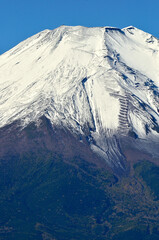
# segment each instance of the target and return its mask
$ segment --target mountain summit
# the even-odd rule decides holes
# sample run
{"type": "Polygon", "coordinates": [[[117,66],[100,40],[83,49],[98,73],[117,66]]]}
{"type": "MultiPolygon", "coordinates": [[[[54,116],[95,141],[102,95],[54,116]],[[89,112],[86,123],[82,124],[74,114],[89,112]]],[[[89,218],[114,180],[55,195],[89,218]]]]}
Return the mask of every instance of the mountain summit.
{"type": "Polygon", "coordinates": [[[114,240],[142,240],[159,240],[159,112],[159,40],[151,35],[131,26],[123,29],[108,27],[98,27],[94,28],[62,26],[54,30],[45,30],[24,41],[9,51],[0,56],[0,204],[0,239],[11,240],[114,240]]]}
{"type": "Polygon", "coordinates": [[[131,26],[123,29],[108,27],[98,27],[94,28],[62,26],[54,30],[45,30],[26,40],[4,54],[0,56],[0,71],[1,81],[0,90],[1,94],[0,103],[0,128],[6,126],[16,121],[20,121],[20,125],[22,129],[32,122],[40,125],[40,118],[44,116],[51,121],[52,126],[63,127],[78,135],[86,136],[92,150],[96,152],[106,160],[109,166],[121,165],[120,159],[124,158],[119,146],[118,138],[122,136],[131,136],[138,140],[143,140],[145,144],[151,142],[158,142],[159,138],[159,58],[159,40],[151,35],[131,26]]]}

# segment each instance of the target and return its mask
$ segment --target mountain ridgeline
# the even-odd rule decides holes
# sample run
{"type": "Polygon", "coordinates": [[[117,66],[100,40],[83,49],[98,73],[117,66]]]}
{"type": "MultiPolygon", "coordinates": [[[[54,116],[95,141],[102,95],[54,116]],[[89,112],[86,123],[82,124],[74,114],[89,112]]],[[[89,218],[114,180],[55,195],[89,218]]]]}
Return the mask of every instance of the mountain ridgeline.
{"type": "Polygon", "coordinates": [[[98,27],[94,28],[62,26],[53,30],[45,30],[25,40],[7,52],[0,56],[0,186],[1,190],[0,203],[0,239],[9,240],[131,240],[159,240],[159,112],[159,40],[151,35],[131,26],[123,29],[108,27],[98,27]]]}

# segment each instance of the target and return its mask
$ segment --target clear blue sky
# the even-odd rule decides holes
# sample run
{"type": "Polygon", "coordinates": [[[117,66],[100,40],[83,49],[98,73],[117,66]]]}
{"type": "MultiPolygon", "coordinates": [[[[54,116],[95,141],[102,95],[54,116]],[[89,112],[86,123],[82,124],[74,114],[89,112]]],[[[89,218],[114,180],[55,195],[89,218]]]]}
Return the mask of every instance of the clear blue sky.
{"type": "Polygon", "coordinates": [[[98,26],[112,26],[121,28],[132,25],[150,33],[159,38],[159,0],[0,0],[0,54],[8,50],[23,40],[44,29],[53,29],[63,24],[68,25],[98,26]]]}

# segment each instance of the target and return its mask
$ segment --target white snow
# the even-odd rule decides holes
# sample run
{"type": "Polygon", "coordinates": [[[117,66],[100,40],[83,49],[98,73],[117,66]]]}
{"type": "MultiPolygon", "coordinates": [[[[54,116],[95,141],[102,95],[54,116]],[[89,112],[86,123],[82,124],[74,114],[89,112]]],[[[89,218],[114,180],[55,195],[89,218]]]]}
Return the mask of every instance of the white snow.
{"type": "Polygon", "coordinates": [[[107,50],[103,50],[104,44],[103,36],[105,29],[101,28],[67,27],[63,26],[53,31],[45,31],[30,38],[23,42],[13,49],[1,56],[0,76],[1,82],[1,94],[0,111],[1,109],[0,127],[10,122],[20,118],[27,119],[32,114],[30,121],[37,119],[39,111],[43,115],[44,110],[52,106],[51,101],[58,112],[62,113],[67,120],[70,116],[77,121],[81,125],[89,121],[89,117],[88,108],[94,115],[93,117],[96,122],[100,119],[101,126],[105,128],[117,128],[118,124],[118,120],[119,104],[118,100],[109,95],[108,89],[109,85],[106,71],[111,67],[103,60],[103,56],[107,50]],[[86,82],[84,88],[81,81],[85,78],[89,78],[86,82]],[[79,92],[81,92],[84,99],[79,99],[79,92]],[[78,102],[74,101],[78,98],[78,102]],[[111,105],[113,102],[113,109],[111,105]],[[88,111],[85,113],[85,109],[88,111]]]}
{"type": "MultiPolygon", "coordinates": [[[[62,124],[67,127],[72,129],[76,132],[85,133],[86,126],[92,129],[92,135],[98,146],[99,136],[104,140],[107,135],[112,136],[121,129],[122,134],[127,134],[129,128],[133,129],[141,138],[146,138],[145,123],[151,128],[154,124],[151,115],[155,118],[157,123],[159,123],[159,95],[154,93],[154,89],[159,94],[159,41],[151,35],[133,27],[128,27],[121,30],[110,27],[94,28],[62,26],[53,30],[46,30],[24,41],[9,51],[0,56],[0,127],[20,119],[23,126],[27,125],[30,121],[38,121],[40,117],[44,114],[49,118],[54,125],[62,124]],[[146,111],[142,109],[141,103],[145,103],[146,111]]],[[[102,146],[102,150],[106,151],[108,144],[102,146]]]]}

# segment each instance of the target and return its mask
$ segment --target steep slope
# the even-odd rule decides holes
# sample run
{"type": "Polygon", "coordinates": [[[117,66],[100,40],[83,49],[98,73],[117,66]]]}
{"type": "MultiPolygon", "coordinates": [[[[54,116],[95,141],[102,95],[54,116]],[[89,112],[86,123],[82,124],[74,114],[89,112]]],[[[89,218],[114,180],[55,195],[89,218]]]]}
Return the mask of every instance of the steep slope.
{"type": "Polygon", "coordinates": [[[26,127],[29,123],[35,121],[38,126],[40,117],[44,115],[49,119],[54,126],[63,126],[77,134],[87,136],[91,148],[106,160],[109,166],[114,166],[122,168],[121,162],[124,160],[117,137],[131,135],[147,141],[147,140],[158,142],[159,122],[159,106],[158,102],[159,98],[158,82],[159,74],[158,66],[159,62],[159,41],[149,34],[137,29],[133,27],[129,27],[121,30],[116,28],[105,27],[101,28],[87,28],[79,26],[73,27],[62,26],[52,31],[46,30],[26,40],[0,57],[0,69],[1,83],[0,90],[1,94],[0,105],[0,128],[20,119],[22,128],[26,127]]]}

